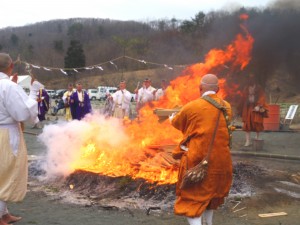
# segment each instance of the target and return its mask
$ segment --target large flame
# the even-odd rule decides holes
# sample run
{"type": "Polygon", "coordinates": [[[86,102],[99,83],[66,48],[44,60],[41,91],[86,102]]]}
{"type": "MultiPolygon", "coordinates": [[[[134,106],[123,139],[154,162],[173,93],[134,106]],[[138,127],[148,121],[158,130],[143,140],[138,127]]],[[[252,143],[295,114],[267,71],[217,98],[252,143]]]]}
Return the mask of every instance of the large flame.
{"type": "MultiPolygon", "coordinates": [[[[181,137],[181,133],[174,129],[170,124],[168,120],[162,123],[158,123],[158,117],[152,112],[156,108],[173,108],[177,106],[182,106],[188,102],[199,97],[199,84],[202,76],[208,73],[225,74],[229,75],[233,72],[243,70],[247,65],[251,58],[252,45],[254,40],[245,27],[241,25],[242,29],[242,33],[237,35],[235,40],[224,49],[213,49],[208,52],[203,63],[198,63],[188,67],[181,76],[172,81],[167,89],[165,96],[161,100],[148,104],[140,110],[140,121],[127,121],[121,126],[117,125],[116,119],[95,121],[95,116],[91,116],[80,122],[85,124],[80,131],[80,140],[71,151],[76,152],[68,165],[69,172],[76,170],[84,170],[111,176],[129,176],[134,179],[141,178],[148,180],[150,182],[156,182],[160,184],[175,183],[177,179],[177,168],[167,163],[159,150],[148,148],[149,145],[165,145],[178,143],[181,137]]],[[[228,94],[236,91],[238,87],[226,84],[226,76],[220,80],[220,90],[219,94],[224,98],[228,94]]],[[[66,128],[63,132],[74,138],[74,129],[71,130],[66,128]]],[[[52,142],[52,148],[56,148],[52,142]]],[[[245,20],[245,16],[240,17],[245,20]]],[[[70,138],[70,143],[74,140],[70,138]]]]}

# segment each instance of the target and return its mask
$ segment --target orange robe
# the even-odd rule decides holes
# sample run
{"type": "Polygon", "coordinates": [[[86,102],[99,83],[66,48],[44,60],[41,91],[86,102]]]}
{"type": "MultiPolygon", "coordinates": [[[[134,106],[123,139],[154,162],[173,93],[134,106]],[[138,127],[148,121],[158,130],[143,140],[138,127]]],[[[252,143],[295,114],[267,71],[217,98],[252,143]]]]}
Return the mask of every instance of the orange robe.
{"type": "MultiPolygon", "coordinates": [[[[206,208],[211,209],[217,209],[217,207],[224,203],[224,197],[228,196],[232,181],[232,164],[230,150],[230,139],[226,121],[221,111],[219,124],[209,160],[208,174],[202,182],[181,190],[180,185],[185,171],[197,165],[207,154],[210,142],[215,128],[219,110],[210,103],[200,98],[185,105],[179,113],[175,115],[172,121],[172,125],[183,133],[183,139],[190,135],[194,134],[187,146],[189,149],[187,152],[181,151],[182,155],[180,165],[178,177],[178,181],[176,185],[176,200],[174,209],[176,215],[183,215],[189,217],[198,217],[203,213],[206,208]]],[[[232,114],[230,104],[224,101],[230,121],[232,114]]],[[[221,99],[214,95],[209,96],[221,104],[221,99]]],[[[178,149],[174,149],[173,155],[179,155],[178,149]]]]}
{"type": "Polygon", "coordinates": [[[260,132],[264,130],[263,121],[263,113],[254,111],[254,108],[257,106],[264,108],[266,110],[268,110],[268,107],[266,103],[265,96],[263,89],[258,85],[256,85],[256,89],[254,95],[254,102],[250,103],[248,99],[249,93],[249,87],[245,88],[244,92],[243,101],[243,109],[242,113],[243,129],[244,131],[248,131],[260,132]]]}

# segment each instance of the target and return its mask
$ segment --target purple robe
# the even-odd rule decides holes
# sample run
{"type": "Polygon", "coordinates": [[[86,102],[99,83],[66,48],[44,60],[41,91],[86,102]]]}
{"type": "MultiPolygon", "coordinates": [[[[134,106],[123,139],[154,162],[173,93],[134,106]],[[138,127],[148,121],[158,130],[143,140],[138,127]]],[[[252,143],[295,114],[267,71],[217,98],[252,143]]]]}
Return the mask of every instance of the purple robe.
{"type": "Polygon", "coordinates": [[[78,93],[76,90],[70,97],[70,104],[71,114],[73,119],[81,120],[85,115],[91,112],[91,107],[90,100],[88,94],[84,91],[81,92],[84,93],[84,97],[82,102],[80,102],[78,97],[78,93]]]}
{"type": "Polygon", "coordinates": [[[39,121],[41,121],[45,120],[45,115],[49,109],[49,96],[47,92],[44,89],[40,88],[38,94],[37,98],[38,104],[38,115],[39,121]]]}

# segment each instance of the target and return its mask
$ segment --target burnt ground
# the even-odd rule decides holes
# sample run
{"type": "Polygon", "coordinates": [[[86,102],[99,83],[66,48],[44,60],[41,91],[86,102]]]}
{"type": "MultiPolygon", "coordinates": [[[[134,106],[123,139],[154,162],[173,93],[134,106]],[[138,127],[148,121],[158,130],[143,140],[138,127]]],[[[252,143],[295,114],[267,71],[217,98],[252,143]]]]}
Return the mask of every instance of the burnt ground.
{"type": "MultiPolygon", "coordinates": [[[[173,209],[175,185],[162,185],[150,184],[141,179],[133,180],[129,177],[119,177],[113,178],[82,171],[78,171],[65,178],[57,178],[53,180],[43,180],[44,171],[39,166],[39,162],[43,157],[30,161],[30,172],[29,192],[22,203],[9,204],[10,211],[25,218],[17,224],[59,224],[64,225],[99,224],[103,225],[114,224],[156,224],[160,225],[169,224],[180,225],[188,224],[185,218],[173,215],[173,209]]],[[[266,225],[298,225],[300,216],[300,162],[296,160],[290,160],[241,156],[233,156],[234,168],[234,181],[229,198],[221,208],[214,214],[214,224],[231,225],[251,225],[255,224],[266,225]],[[283,216],[267,218],[259,218],[258,213],[286,212],[288,216],[283,216]]],[[[290,150],[292,155],[299,155],[299,133],[268,133],[263,134],[266,146],[263,152],[280,152],[282,148],[286,155],[290,150]]],[[[45,147],[36,140],[36,136],[30,135],[25,135],[29,154],[42,155],[45,151],[45,147]]],[[[243,134],[236,132],[234,136],[234,150],[241,150],[240,146],[243,140],[243,134]]],[[[28,130],[35,132],[39,130],[28,130]]]]}
{"type": "MultiPolygon", "coordinates": [[[[30,191],[23,203],[11,205],[10,209],[26,218],[18,224],[124,224],[188,224],[184,218],[173,215],[172,208],[174,200],[175,185],[160,185],[150,184],[141,179],[133,180],[129,177],[119,177],[113,178],[82,171],[78,171],[65,178],[58,178],[53,181],[37,179],[43,173],[37,166],[37,161],[32,161],[30,167],[31,180],[29,184],[30,191]]],[[[299,162],[286,160],[247,158],[233,157],[234,163],[234,181],[230,195],[225,204],[215,213],[214,224],[233,225],[243,224],[247,225],[258,224],[268,225],[279,224],[294,225],[299,224],[300,186],[299,162]],[[260,218],[258,213],[287,212],[287,216],[260,218]]]]}

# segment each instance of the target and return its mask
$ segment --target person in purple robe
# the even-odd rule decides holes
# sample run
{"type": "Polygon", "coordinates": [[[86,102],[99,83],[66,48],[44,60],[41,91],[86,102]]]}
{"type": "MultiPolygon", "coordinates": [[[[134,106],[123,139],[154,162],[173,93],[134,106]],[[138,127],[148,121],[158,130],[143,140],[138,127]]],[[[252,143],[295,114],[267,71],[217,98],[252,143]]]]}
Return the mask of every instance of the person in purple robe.
{"type": "Polygon", "coordinates": [[[84,91],[82,89],[82,85],[79,83],[77,83],[76,88],[77,90],[71,95],[70,100],[70,106],[72,118],[74,121],[74,119],[81,120],[86,114],[91,113],[91,105],[90,100],[88,94],[84,91]]]}
{"type": "Polygon", "coordinates": [[[45,116],[49,109],[49,96],[45,89],[44,88],[40,88],[38,92],[37,98],[38,106],[38,115],[39,121],[43,121],[45,120],[45,116]]]}

